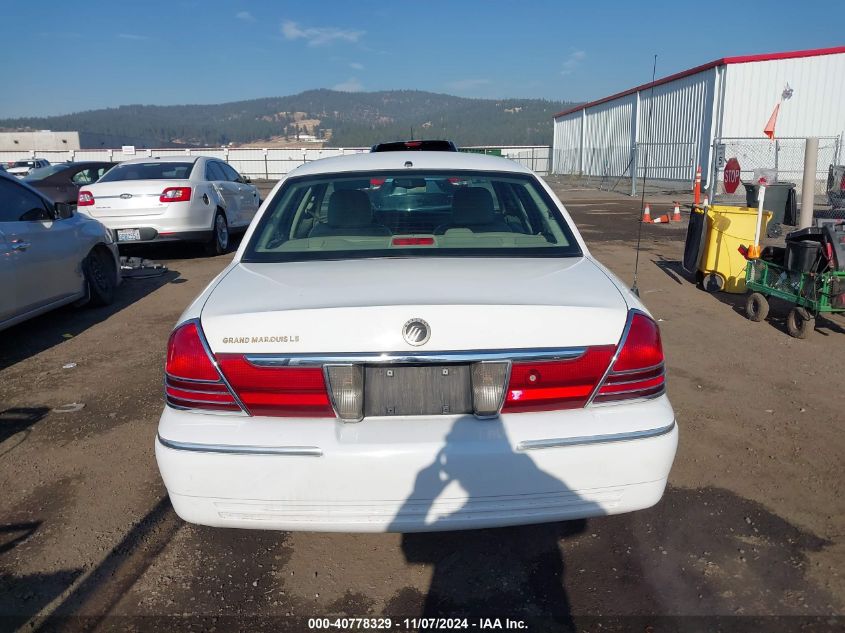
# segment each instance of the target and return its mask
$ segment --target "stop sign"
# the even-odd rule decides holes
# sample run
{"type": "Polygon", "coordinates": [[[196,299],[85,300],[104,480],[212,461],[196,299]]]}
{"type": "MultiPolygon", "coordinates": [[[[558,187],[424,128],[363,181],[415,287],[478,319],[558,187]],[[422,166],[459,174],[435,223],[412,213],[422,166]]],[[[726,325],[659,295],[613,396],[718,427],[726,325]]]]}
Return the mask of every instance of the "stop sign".
{"type": "Polygon", "coordinates": [[[727,193],[732,194],[735,192],[740,182],[740,164],[736,158],[732,158],[727,161],[724,170],[724,188],[727,193]]]}

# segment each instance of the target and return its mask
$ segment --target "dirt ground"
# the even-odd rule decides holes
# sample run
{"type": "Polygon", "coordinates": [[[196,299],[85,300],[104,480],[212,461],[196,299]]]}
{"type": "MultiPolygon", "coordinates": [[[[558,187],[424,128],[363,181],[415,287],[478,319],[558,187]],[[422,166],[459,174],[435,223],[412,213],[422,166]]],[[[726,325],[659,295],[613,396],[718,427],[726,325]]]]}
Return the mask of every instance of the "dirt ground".
{"type": "MultiPolygon", "coordinates": [[[[0,630],[252,630],[306,630],[308,616],[394,616],[393,630],[408,630],[400,618],[434,614],[523,619],[531,630],[559,630],[568,626],[586,630],[715,630],[714,615],[723,630],[843,630],[845,626],[845,476],[845,394],[839,381],[845,349],[845,318],[822,322],[806,341],[785,334],[784,307],[775,305],[767,323],[752,323],[741,315],[744,298],[698,290],[680,267],[686,223],[643,227],[638,283],[642,298],[660,322],[669,370],[669,392],[681,430],[680,446],[665,497],[655,508],[633,514],[529,527],[433,534],[352,535],[221,530],[185,524],[173,514],[156,467],[152,447],[162,402],[162,372],[167,335],[181,312],[232,256],[207,258],[189,247],[154,248],[142,253],[170,267],[164,277],[125,281],[116,304],[105,308],[56,311],[0,333],[0,630]]],[[[619,194],[567,188],[552,180],[595,254],[628,283],[632,280],[639,202],[619,194]]],[[[653,213],[671,211],[670,197],[653,197],[653,213]]]]}

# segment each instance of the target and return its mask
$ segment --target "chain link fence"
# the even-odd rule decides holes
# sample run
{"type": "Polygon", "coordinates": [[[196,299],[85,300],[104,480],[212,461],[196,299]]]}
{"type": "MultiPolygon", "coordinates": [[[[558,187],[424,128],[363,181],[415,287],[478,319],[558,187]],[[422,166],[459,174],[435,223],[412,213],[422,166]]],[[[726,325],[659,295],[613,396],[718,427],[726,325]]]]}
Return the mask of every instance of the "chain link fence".
{"type": "MultiPolygon", "coordinates": [[[[71,161],[113,161],[118,162],[138,158],[161,156],[207,156],[217,158],[230,164],[240,173],[254,179],[277,180],[299,166],[323,158],[369,152],[369,148],[360,147],[342,148],[301,147],[297,148],[200,148],[178,149],[139,149],[126,153],[119,149],[95,149],[48,151],[0,151],[0,165],[13,161],[37,158],[44,158],[53,164],[71,161]]],[[[550,146],[486,146],[461,149],[476,153],[491,154],[511,159],[541,174],[549,173],[550,146]]]]}
{"type": "Polygon", "coordinates": [[[617,145],[579,149],[554,150],[552,158],[554,174],[565,176],[565,181],[571,185],[610,191],[617,191],[636,195],[645,187],[648,193],[678,193],[691,191],[699,158],[698,144],[690,142],[645,142],[636,144],[631,148],[617,145]]]}
{"type": "MultiPolygon", "coordinates": [[[[735,158],[740,164],[740,183],[754,183],[759,175],[764,174],[769,181],[788,182],[794,184],[798,195],[802,194],[806,138],[777,138],[773,140],[756,138],[721,138],[715,140],[713,148],[714,163],[713,169],[716,174],[715,187],[711,187],[715,199],[721,202],[732,204],[744,204],[746,192],[741,184],[733,194],[726,193],[724,182],[724,165],[719,166],[716,162],[721,155],[725,161],[735,158]]],[[[828,173],[831,165],[841,164],[841,137],[820,137],[817,160],[817,170],[813,194],[816,204],[826,204],[826,196],[828,173]]]]}

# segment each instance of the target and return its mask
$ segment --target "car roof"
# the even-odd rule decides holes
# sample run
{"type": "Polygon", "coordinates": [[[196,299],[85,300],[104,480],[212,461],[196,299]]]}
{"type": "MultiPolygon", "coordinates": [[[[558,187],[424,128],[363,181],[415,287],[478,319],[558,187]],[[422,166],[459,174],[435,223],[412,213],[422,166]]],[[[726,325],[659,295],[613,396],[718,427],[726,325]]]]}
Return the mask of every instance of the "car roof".
{"type": "Polygon", "coordinates": [[[388,152],[364,153],[320,159],[303,165],[290,172],[289,177],[298,176],[317,175],[340,172],[399,170],[406,168],[405,163],[411,162],[414,170],[463,170],[508,172],[524,174],[532,174],[531,170],[511,160],[495,156],[455,152],[431,152],[410,151],[406,152],[388,152]]]}
{"type": "Polygon", "coordinates": [[[143,157],[122,161],[121,164],[145,163],[156,162],[170,162],[191,163],[195,162],[200,158],[206,158],[208,157],[190,156],[185,155],[183,156],[161,156],[143,157]]]}
{"type": "Polygon", "coordinates": [[[95,165],[115,165],[118,163],[111,161],[100,161],[88,160],[86,161],[69,161],[60,163],[56,163],[49,165],[52,167],[59,167],[68,169],[76,167],[79,167],[95,165]]]}
{"type": "Polygon", "coordinates": [[[0,179],[5,179],[15,183],[23,187],[30,192],[37,195],[40,198],[48,203],[51,203],[49,199],[43,194],[35,188],[28,183],[4,171],[0,171],[0,179]]]}

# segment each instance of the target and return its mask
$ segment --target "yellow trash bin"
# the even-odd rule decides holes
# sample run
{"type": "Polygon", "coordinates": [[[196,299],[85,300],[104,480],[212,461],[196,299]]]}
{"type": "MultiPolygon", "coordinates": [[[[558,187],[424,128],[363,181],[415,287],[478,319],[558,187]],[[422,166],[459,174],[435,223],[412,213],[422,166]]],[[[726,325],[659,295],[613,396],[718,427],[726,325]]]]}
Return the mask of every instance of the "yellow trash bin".
{"type": "MultiPolygon", "coordinates": [[[[712,205],[707,210],[707,234],[700,262],[700,270],[705,276],[705,288],[712,290],[722,290],[733,293],[744,293],[746,289],[745,278],[746,260],[738,250],[741,245],[753,245],[757,220],[757,209],[753,208],[721,205],[712,205]]],[[[772,212],[764,211],[760,233],[761,237],[766,235],[766,227],[772,216],[772,212]]]]}

